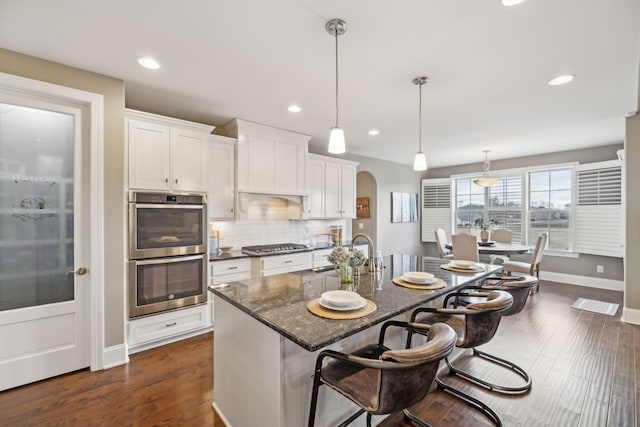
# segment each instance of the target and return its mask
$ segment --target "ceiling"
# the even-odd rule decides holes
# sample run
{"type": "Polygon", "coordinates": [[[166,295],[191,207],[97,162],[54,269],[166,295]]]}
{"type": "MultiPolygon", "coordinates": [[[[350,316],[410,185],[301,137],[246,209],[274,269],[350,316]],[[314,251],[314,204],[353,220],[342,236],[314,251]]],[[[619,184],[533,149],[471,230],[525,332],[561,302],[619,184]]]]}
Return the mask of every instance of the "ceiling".
{"type": "Polygon", "coordinates": [[[529,0],[517,6],[505,7],[497,0],[405,0],[398,2],[375,0],[126,0],[92,1],[83,0],[0,0],[0,47],[122,79],[126,86],[126,106],[132,108],[221,126],[236,117],[312,135],[311,143],[323,151],[335,119],[335,38],[324,30],[327,19],[342,18],[348,23],[347,33],[339,37],[340,126],[345,132],[348,152],[410,165],[418,148],[419,120],[419,88],[411,82],[417,75],[430,77],[423,89],[423,146],[430,168],[483,161],[483,150],[489,149],[491,160],[610,144],[624,140],[624,116],[638,109],[640,38],[640,2],[636,0],[529,0]],[[158,71],[145,70],[136,63],[137,56],[152,56],[162,65],[158,71]],[[574,82],[553,88],[545,83],[555,76],[568,73],[576,75],[574,82]],[[295,103],[303,109],[297,114],[288,113],[287,106],[295,103]],[[381,132],[376,137],[367,134],[372,128],[381,132]]]}

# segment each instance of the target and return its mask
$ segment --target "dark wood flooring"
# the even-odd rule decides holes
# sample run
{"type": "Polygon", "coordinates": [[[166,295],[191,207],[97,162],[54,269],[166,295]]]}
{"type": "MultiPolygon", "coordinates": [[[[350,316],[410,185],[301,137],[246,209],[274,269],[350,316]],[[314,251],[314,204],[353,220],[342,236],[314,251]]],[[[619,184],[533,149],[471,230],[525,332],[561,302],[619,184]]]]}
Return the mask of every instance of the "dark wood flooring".
{"type": "MultiPolygon", "coordinates": [[[[476,397],[490,404],[502,418],[506,426],[635,426],[639,394],[640,326],[621,323],[622,293],[546,282],[542,282],[540,292],[531,297],[521,314],[503,319],[496,337],[482,349],[513,361],[527,370],[533,378],[533,389],[527,395],[505,396],[470,386],[455,378],[444,376],[445,381],[463,387],[476,397]],[[621,304],[616,317],[570,308],[578,296],[621,304]]],[[[97,372],[79,371],[0,393],[0,426],[224,426],[211,407],[213,397],[212,366],[213,353],[212,334],[205,335],[133,355],[128,365],[97,372]]],[[[492,425],[487,419],[440,390],[433,390],[413,411],[435,426],[479,426],[492,425]]],[[[516,383],[514,376],[499,372],[484,361],[474,359],[468,365],[490,379],[516,383]]],[[[382,422],[381,427],[410,426],[399,413],[382,422]]]]}

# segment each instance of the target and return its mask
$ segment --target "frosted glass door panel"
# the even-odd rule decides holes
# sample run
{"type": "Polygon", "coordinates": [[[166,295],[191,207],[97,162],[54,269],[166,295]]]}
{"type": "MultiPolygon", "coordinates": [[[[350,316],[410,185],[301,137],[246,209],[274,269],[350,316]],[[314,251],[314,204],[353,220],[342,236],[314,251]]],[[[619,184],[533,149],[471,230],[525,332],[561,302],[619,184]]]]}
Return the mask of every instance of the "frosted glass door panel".
{"type": "Polygon", "coordinates": [[[74,189],[73,182],[74,148],[74,119],[72,115],[0,103],[0,311],[66,301],[74,299],[74,274],[66,274],[74,269],[74,189]]]}

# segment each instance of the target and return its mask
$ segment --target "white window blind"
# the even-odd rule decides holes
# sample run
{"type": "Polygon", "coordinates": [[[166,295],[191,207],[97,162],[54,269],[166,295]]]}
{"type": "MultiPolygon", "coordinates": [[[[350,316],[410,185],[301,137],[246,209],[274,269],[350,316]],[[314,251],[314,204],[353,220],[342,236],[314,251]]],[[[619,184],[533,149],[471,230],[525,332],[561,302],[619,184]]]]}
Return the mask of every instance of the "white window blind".
{"type": "Polygon", "coordinates": [[[421,197],[422,221],[421,227],[422,233],[422,242],[435,242],[435,229],[440,228],[444,229],[447,236],[451,235],[452,210],[451,209],[451,181],[448,177],[444,179],[423,179],[421,182],[422,186],[421,197]]]}
{"type": "Polygon", "coordinates": [[[583,253],[608,256],[622,257],[623,226],[622,197],[622,166],[619,160],[580,165],[576,167],[576,186],[577,190],[575,214],[575,251],[583,253]]]}

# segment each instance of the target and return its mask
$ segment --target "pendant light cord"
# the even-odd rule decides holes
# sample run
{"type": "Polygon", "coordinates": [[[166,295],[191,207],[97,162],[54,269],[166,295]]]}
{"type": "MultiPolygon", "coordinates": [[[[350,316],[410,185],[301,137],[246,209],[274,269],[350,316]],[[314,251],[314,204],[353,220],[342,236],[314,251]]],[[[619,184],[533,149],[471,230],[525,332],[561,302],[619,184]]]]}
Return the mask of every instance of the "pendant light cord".
{"type": "Polygon", "coordinates": [[[422,118],[421,120],[422,114],[422,84],[419,84],[419,152],[422,152],[422,118]]]}
{"type": "Polygon", "coordinates": [[[335,76],[336,74],[335,83],[335,92],[336,112],[336,123],[335,128],[339,128],[338,120],[339,114],[338,91],[338,31],[337,24],[334,31],[335,39],[335,50],[336,54],[335,67],[335,76]]]}

